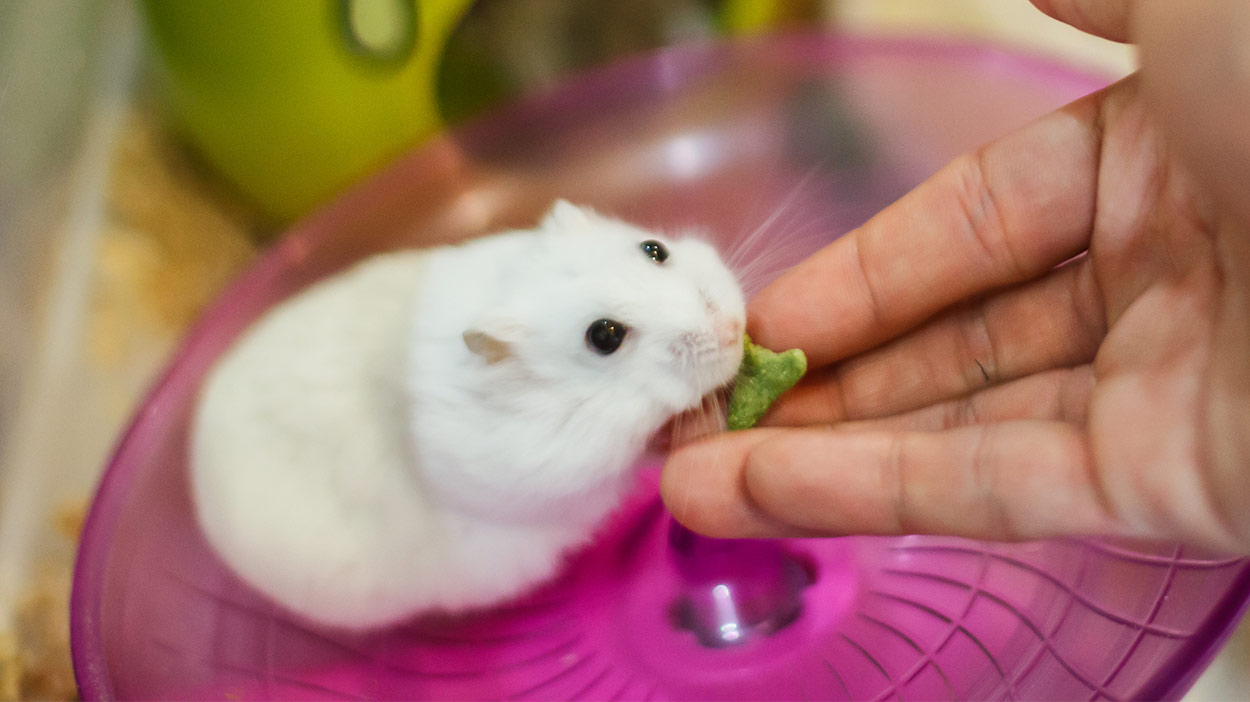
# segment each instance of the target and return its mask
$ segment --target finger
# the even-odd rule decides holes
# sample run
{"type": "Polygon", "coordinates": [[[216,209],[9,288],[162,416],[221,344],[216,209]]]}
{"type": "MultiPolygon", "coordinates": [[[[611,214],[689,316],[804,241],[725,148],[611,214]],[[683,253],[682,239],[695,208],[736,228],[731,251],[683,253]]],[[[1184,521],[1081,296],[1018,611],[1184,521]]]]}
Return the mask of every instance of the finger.
{"type": "Polygon", "coordinates": [[[814,367],[863,351],[910,328],[952,304],[996,288],[1032,279],[1085,249],[1091,229],[1100,138],[1096,122],[1104,90],[1039,119],[1028,126],[954,162],[857,229],[824,248],[777,279],[753,300],[748,314],[752,337],[769,348],[803,348],[814,367]]]}
{"type": "MultiPolygon", "coordinates": [[[[777,430],[735,445],[733,451],[717,458],[736,461],[716,469],[704,487],[709,498],[690,502],[698,508],[686,510],[679,518],[697,532],[711,526],[717,535],[758,535],[774,523],[777,533],[809,532],[829,535],[935,533],[985,539],[1020,540],[1071,534],[1106,534],[1120,531],[1101,494],[1082,432],[1065,423],[1027,421],[975,426],[934,433],[883,432],[853,433],[814,430],[777,430]]],[[[669,468],[676,472],[708,468],[694,463],[716,449],[708,444],[699,445],[704,454],[671,459],[669,468]]]]}
{"type": "Polygon", "coordinates": [[[1048,15],[1085,32],[1117,42],[1128,42],[1130,36],[1129,7],[1130,3],[1125,0],[1032,0],[1035,6],[1048,15]]]}
{"type": "Polygon", "coordinates": [[[670,513],[680,522],[706,535],[748,537],[807,536],[808,532],[775,521],[756,510],[742,488],[741,467],[752,447],[774,435],[778,431],[757,429],[723,434],[710,440],[682,447],[669,456],[661,476],[661,495],[670,513]]]}
{"type": "Polygon", "coordinates": [[[1114,522],[1104,505],[1100,488],[1092,479],[1092,464],[1083,434],[1068,424],[1052,422],[1016,422],[969,427],[934,433],[881,433],[855,434],[804,431],[773,437],[753,447],[744,466],[743,480],[747,496],[760,512],[784,524],[834,534],[857,533],[893,534],[938,533],[988,539],[1023,540],[1067,534],[1111,532],[1114,522]]]}
{"type": "Polygon", "coordinates": [[[954,400],[950,400],[900,414],[874,419],[840,423],[832,428],[841,431],[856,432],[871,431],[938,431],[957,427],[1017,420],[1054,420],[1084,427],[1088,413],[1089,397],[1094,385],[1094,374],[1089,364],[1075,368],[1048,371],[982,390],[954,400]]]}
{"type": "Polygon", "coordinates": [[[948,312],[894,342],[813,374],[776,404],[766,422],[772,425],[829,423],[885,416],[962,396],[993,383],[1008,381],[1055,368],[1064,368],[1091,362],[1106,331],[1101,300],[1088,258],[1083,258],[1055,270],[1043,278],[948,312]]]}

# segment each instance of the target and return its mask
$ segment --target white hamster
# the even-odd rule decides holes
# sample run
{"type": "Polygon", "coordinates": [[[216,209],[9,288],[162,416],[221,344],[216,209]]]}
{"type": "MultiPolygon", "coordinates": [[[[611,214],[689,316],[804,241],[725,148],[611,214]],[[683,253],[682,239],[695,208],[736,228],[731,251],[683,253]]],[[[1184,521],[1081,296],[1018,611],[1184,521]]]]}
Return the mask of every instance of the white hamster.
{"type": "Polygon", "coordinates": [[[563,554],[587,542],[632,486],[631,471],[649,437],[666,422],[733,378],[740,362],[746,310],[740,286],[711,246],[695,238],[668,238],[559,200],[537,228],[494,235],[453,246],[379,255],[304,291],[272,309],[248,330],[210,373],[199,399],[191,442],[191,493],[201,527],[220,557],[244,580],[289,610],[320,624],[357,629],[384,626],[428,610],[456,611],[490,605],[524,593],[557,573],[563,554]]]}

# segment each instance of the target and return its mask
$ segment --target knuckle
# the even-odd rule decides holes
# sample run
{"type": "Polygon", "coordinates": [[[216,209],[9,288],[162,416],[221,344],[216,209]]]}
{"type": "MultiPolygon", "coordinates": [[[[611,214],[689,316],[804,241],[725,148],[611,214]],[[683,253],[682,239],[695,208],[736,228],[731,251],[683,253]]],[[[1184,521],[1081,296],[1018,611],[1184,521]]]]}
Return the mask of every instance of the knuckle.
{"type": "Polygon", "coordinates": [[[995,458],[996,452],[997,430],[995,424],[981,424],[976,432],[969,467],[972,491],[972,506],[980,514],[981,528],[985,534],[1008,540],[1016,540],[1016,534],[1008,513],[998,480],[998,464],[995,458]]]}
{"type": "Polygon", "coordinates": [[[974,154],[964,157],[959,161],[958,198],[967,236],[996,269],[1000,277],[1007,279],[1021,279],[1027,277],[1029,272],[1015,250],[1008,234],[1009,230],[1003,215],[1003,208],[993,187],[985,175],[986,171],[985,158],[986,150],[982,149],[974,154]]]}
{"type": "Polygon", "coordinates": [[[959,401],[957,404],[959,415],[960,426],[976,425],[981,423],[981,418],[976,404],[975,396],[968,396],[959,401]]]}
{"type": "Polygon", "coordinates": [[[967,390],[991,382],[1000,374],[1001,367],[997,345],[989,318],[988,302],[982,300],[970,305],[962,316],[958,327],[960,331],[959,339],[963,349],[964,358],[960,360],[967,390]]]}
{"type": "Polygon", "coordinates": [[[828,380],[824,387],[823,393],[826,413],[832,422],[839,422],[852,418],[846,384],[841,367],[836,367],[830,370],[828,380]]]}
{"type": "Polygon", "coordinates": [[[868,259],[862,238],[854,239],[856,254],[854,258],[863,289],[872,324],[878,329],[887,331],[890,327],[890,320],[886,312],[887,307],[882,297],[872,271],[873,267],[868,259]]]}
{"type": "Polygon", "coordinates": [[[908,459],[905,440],[902,434],[891,438],[883,471],[883,478],[886,483],[885,494],[889,495],[892,509],[893,528],[896,533],[907,534],[919,530],[913,528],[917,523],[913,501],[909,498],[908,459]]]}

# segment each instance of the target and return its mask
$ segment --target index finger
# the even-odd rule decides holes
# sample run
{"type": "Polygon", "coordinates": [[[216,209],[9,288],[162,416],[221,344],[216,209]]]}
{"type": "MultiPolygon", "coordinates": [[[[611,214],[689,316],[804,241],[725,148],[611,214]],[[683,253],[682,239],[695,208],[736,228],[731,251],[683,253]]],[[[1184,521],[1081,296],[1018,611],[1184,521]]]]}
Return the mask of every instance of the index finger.
{"type": "Polygon", "coordinates": [[[867,349],[910,329],[947,306],[990,289],[1034,278],[1086,248],[1093,225],[1100,143],[1099,117],[1105,96],[1119,86],[1112,86],[1045,116],[1019,130],[958,159],[855,230],[812,255],[761,292],[749,305],[750,335],[767,348],[802,348],[816,367],[867,349]]]}

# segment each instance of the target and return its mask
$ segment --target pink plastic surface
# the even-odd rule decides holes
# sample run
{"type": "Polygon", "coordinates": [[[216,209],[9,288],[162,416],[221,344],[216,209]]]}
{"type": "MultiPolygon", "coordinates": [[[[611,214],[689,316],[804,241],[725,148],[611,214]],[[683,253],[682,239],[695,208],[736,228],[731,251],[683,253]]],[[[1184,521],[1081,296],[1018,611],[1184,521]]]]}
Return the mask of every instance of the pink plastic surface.
{"type": "Polygon", "coordinates": [[[665,699],[1154,698],[1179,697],[1214,652],[1246,602],[1250,579],[1247,563],[1174,545],[1068,541],[1005,545],[936,537],[867,538],[719,544],[675,532],[656,495],[656,467],[643,468],[635,497],[592,547],[572,558],[563,577],[520,603],[466,618],[423,617],[386,632],[359,636],[315,629],[291,619],[230,575],[208,549],[192,518],[185,477],[187,419],[201,376],[236,334],[273,302],[371,252],[464,238],[510,225],[529,225],[554,197],[567,197],[650,225],[704,224],[728,250],[765,222],[765,236],[746,246],[745,261],[773,257],[755,284],[853,227],[959,153],[1102,85],[1100,79],[991,49],[915,42],[808,37],[672,51],[605,69],[423,147],[299,226],[234,285],[201,320],[123,440],[103,480],[83,536],[72,602],[74,659],[84,699],[353,699],[665,699]]]}

